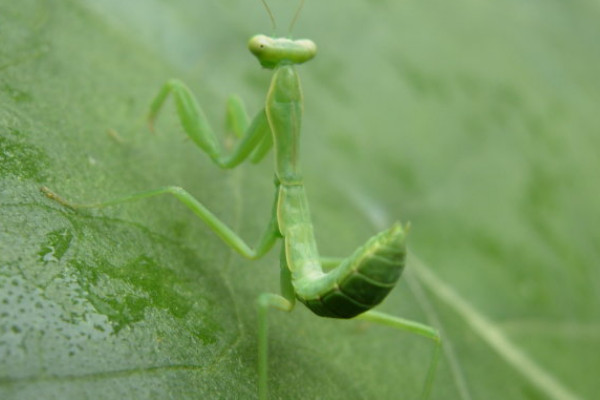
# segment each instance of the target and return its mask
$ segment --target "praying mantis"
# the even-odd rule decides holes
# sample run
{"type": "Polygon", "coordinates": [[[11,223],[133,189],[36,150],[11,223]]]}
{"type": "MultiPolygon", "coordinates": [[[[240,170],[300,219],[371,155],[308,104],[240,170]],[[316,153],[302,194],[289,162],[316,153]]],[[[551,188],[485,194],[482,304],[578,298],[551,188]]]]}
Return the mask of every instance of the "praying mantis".
{"type": "MultiPolygon", "coordinates": [[[[434,347],[420,398],[427,399],[431,390],[441,348],[441,338],[435,328],[373,310],[395,286],[405,265],[407,228],[396,222],[388,229],[375,235],[344,260],[323,259],[319,256],[299,162],[299,143],[303,110],[303,96],[296,66],[309,61],[316,55],[316,45],[309,39],[293,40],[288,38],[257,35],[251,38],[248,45],[250,51],[258,60],[262,67],[274,71],[263,107],[251,121],[240,98],[232,95],[227,104],[227,122],[238,140],[233,150],[228,153],[223,150],[207,119],[191,91],[180,80],[168,80],[151,103],[148,119],[151,129],[169,94],[174,98],[178,115],[186,135],[221,168],[234,168],[246,160],[258,163],[273,147],[275,156],[275,193],[270,221],[254,248],[248,244],[200,202],[181,187],[170,186],[137,193],[104,202],[89,204],[76,204],[65,200],[47,188],[41,188],[46,196],[70,208],[99,208],[166,194],[172,195],[187,207],[211,228],[214,233],[240,255],[252,260],[259,259],[272,249],[277,241],[282,240],[280,263],[281,294],[263,293],[257,298],[258,322],[258,399],[266,400],[268,396],[268,311],[274,309],[289,312],[293,310],[297,299],[321,318],[360,319],[414,333],[432,340],[434,347]]],[[[262,0],[272,20],[274,19],[266,3],[262,0]]]]}

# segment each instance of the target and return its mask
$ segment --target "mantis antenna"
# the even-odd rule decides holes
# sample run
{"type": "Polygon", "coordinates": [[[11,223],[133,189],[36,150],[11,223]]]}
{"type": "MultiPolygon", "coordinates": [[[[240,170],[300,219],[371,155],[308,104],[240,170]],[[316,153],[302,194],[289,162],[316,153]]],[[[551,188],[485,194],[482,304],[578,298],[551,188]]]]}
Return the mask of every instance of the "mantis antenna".
{"type": "Polygon", "coordinates": [[[274,16],[271,10],[266,1],[267,0],[261,0],[268,14],[272,24],[274,31],[276,28],[276,24],[274,16]]]}
{"type": "MultiPolygon", "coordinates": [[[[299,5],[295,12],[289,27],[288,30],[288,34],[291,34],[291,32],[295,24],[298,19],[305,2],[305,0],[301,0],[299,5]]],[[[261,0],[268,14],[272,24],[274,31],[276,28],[276,24],[274,16],[271,10],[266,1],[267,0],[261,0]]]]}
{"type": "Polygon", "coordinates": [[[301,1],[296,11],[288,29],[288,34],[292,35],[291,34],[291,32],[300,14],[305,2],[305,0],[301,0],[301,1]]]}

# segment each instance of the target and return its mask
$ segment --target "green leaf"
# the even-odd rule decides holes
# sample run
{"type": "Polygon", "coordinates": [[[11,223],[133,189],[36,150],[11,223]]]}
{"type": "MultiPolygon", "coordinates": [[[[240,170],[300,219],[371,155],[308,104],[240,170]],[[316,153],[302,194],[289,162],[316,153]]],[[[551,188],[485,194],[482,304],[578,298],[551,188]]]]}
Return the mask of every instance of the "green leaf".
{"type": "MultiPolygon", "coordinates": [[[[593,2],[498,2],[308,1],[294,29],[295,36],[312,38],[320,48],[317,58],[300,68],[306,100],[302,160],[321,254],[336,256],[348,254],[375,232],[398,220],[411,221],[411,259],[403,280],[380,307],[385,312],[434,325],[442,331],[445,346],[431,399],[585,399],[597,395],[600,341],[600,252],[598,171],[600,82],[599,9],[593,2]]],[[[224,131],[224,103],[230,93],[240,93],[252,111],[261,107],[270,76],[246,50],[246,40],[255,33],[273,30],[260,1],[214,0],[63,1],[21,0],[0,5],[0,399],[160,398],[256,398],[256,320],[254,301],[261,292],[278,292],[278,258],[276,251],[259,261],[243,261],[174,198],[157,198],[101,210],[71,211],[38,192],[43,184],[76,203],[96,201],[166,185],[182,185],[251,243],[268,222],[272,196],[272,160],[222,172],[183,135],[172,105],[162,112],[153,135],[143,121],[151,99],[168,78],[179,77],[192,88],[217,131],[224,131]]],[[[273,399],[410,399],[418,397],[433,345],[425,339],[360,322],[319,319],[300,305],[290,314],[270,313],[269,381],[273,399]]],[[[280,33],[285,34],[296,5],[271,0],[280,33]]]]}

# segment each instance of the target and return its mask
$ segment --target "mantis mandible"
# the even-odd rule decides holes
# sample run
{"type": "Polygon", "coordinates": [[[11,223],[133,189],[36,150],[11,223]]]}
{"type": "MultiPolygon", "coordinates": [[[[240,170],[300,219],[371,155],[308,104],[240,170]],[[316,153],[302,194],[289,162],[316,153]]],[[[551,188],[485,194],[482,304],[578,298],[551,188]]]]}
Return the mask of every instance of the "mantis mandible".
{"type": "MultiPolygon", "coordinates": [[[[421,394],[422,399],[429,397],[441,347],[441,337],[435,329],[426,325],[371,310],[381,302],[394,287],[404,267],[406,252],[405,243],[406,229],[399,223],[371,238],[351,255],[340,261],[325,260],[319,257],[302,176],[299,167],[299,142],[303,109],[303,97],[296,65],[309,61],[316,55],[316,46],[310,39],[297,40],[256,35],[250,39],[248,47],[264,68],[274,70],[263,109],[250,121],[241,100],[233,95],[227,103],[227,114],[229,125],[239,140],[234,149],[228,154],[223,151],[205,116],[190,90],[179,80],[169,80],[161,89],[151,104],[148,120],[151,127],[168,96],[173,95],[180,121],[187,135],[221,168],[233,168],[248,158],[254,162],[260,161],[273,146],[275,155],[275,195],[271,218],[266,229],[254,247],[250,246],[202,204],[182,188],[171,186],[133,194],[109,201],[91,204],[74,204],[63,199],[45,187],[41,189],[47,196],[71,208],[85,208],[104,207],[169,193],[186,206],[210,227],[222,240],[237,252],[248,259],[258,259],[267,253],[280,238],[283,242],[281,250],[281,294],[263,293],[257,299],[259,320],[258,339],[258,396],[260,400],[267,400],[268,312],[271,308],[291,312],[297,299],[316,314],[323,317],[366,320],[433,339],[435,345],[421,394]],[[326,273],[321,266],[325,264],[335,264],[326,273]]],[[[263,0],[272,21],[272,14],[263,0]]]]}

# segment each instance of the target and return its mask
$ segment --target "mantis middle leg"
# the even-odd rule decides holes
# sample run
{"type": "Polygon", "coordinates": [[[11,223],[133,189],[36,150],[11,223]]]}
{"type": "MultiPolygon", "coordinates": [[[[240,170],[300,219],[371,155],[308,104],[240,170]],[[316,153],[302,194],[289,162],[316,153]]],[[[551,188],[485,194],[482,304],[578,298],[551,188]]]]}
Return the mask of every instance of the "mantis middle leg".
{"type": "Polygon", "coordinates": [[[42,187],[41,191],[49,198],[56,201],[65,206],[73,209],[84,208],[99,208],[134,201],[166,194],[172,195],[178,200],[191,210],[202,220],[227,244],[244,257],[251,259],[255,259],[259,258],[268,252],[272,247],[277,239],[281,237],[278,228],[275,211],[278,197],[278,190],[276,192],[272,215],[269,224],[254,248],[250,247],[243,239],[232,230],[201,203],[185,190],[179,187],[173,186],[169,186],[152,190],[140,192],[105,202],[88,204],[76,204],[66,201],[46,187],[42,187]]]}

